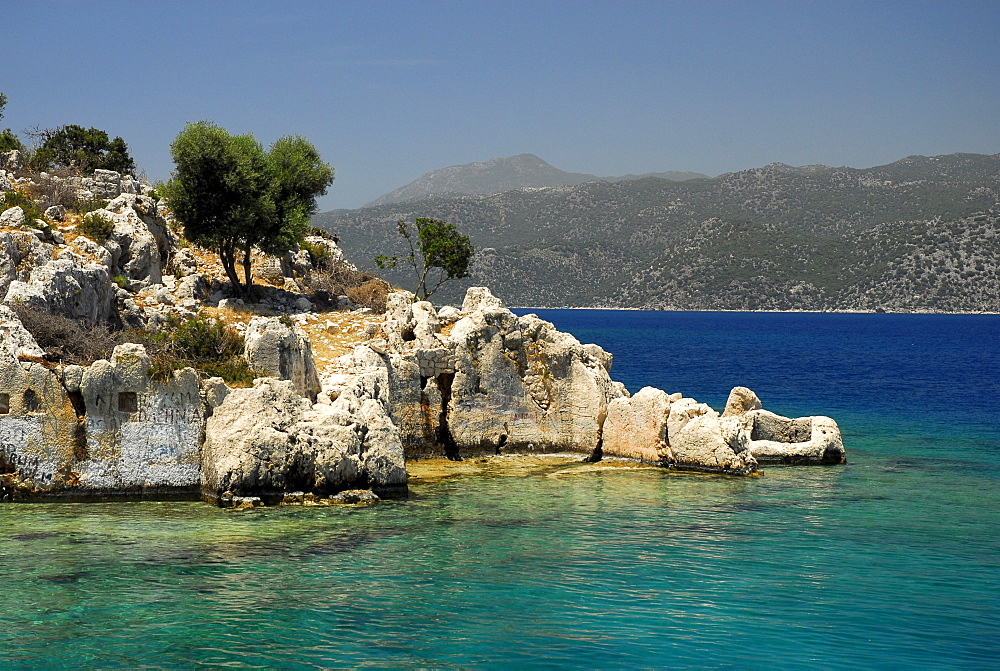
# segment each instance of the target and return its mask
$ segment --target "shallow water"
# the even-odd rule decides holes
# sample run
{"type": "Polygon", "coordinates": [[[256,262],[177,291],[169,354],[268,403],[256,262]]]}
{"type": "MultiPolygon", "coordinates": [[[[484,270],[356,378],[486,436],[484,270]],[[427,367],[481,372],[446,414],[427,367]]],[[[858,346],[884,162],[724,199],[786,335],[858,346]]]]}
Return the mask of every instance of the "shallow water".
{"type": "Polygon", "coordinates": [[[829,413],[842,424],[850,462],[847,466],[770,468],[759,479],[680,474],[653,469],[594,469],[555,460],[526,469],[495,467],[457,477],[415,479],[409,499],[367,507],[279,508],[232,512],[199,503],[20,504],[0,506],[0,667],[116,666],[532,666],[953,667],[988,668],[1000,661],[999,431],[992,400],[998,398],[1000,318],[885,315],[777,315],[547,311],[541,316],[616,353],[615,375],[634,391],[646,382],[720,406],[735,383],[755,388],[769,409],[789,414],[829,413]]]}

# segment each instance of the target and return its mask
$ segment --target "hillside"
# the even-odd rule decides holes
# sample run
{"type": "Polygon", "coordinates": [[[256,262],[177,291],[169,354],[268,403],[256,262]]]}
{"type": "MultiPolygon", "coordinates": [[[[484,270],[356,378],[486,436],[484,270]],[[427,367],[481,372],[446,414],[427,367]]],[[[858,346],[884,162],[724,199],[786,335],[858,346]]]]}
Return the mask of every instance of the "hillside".
{"type": "Polygon", "coordinates": [[[591,181],[602,180],[612,182],[654,177],[671,180],[682,180],[707,177],[703,174],[688,172],[667,172],[604,178],[589,174],[565,172],[556,168],[534,155],[526,153],[511,157],[491,159],[487,161],[453,166],[428,172],[416,180],[376,199],[365,206],[370,207],[420,200],[433,197],[468,195],[489,195],[521,188],[532,188],[580,184],[591,181]]]}
{"type": "MultiPolygon", "coordinates": [[[[955,154],[937,157],[912,156],[888,165],[865,169],[774,164],[708,179],[674,182],[650,178],[616,183],[596,182],[539,189],[522,189],[486,196],[437,197],[409,203],[323,213],[314,222],[339,237],[348,257],[367,268],[376,254],[401,251],[393,224],[397,219],[430,216],[445,219],[470,235],[478,251],[471,280],[454,285],[441,299],[456,300],[469,284],[486,284],[511,305],[634,307],[656,309],[743,309],[1000,311],[997,232],[1000,220],[1000,155],[955,154]]],[[[409,278],[398,274],[389,279],[406,287],[409,278]]]]}

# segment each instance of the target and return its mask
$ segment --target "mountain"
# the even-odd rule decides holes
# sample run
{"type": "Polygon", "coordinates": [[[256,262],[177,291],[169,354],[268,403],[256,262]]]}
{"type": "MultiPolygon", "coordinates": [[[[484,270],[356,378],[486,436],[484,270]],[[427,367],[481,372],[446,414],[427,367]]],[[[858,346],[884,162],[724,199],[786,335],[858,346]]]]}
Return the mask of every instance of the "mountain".
{"type": "MultiPolygon", "coordinates": [[[[403,252],[393,222],[424,215],[444,219],[470,235],[478,251],[469,280],[454,283],[441,299],[456,301],[470,284],[486,284],[510,305],[630,307],[656,309],[966,311],[1000,311],[1000,155],[956,154],[934,157],[912,156],[888,165],[864,169],[774,164],[708,179],[674,182],[650,178],[615,183],[595,182],[538,189],[523,189],[485,196],[434,197],[414,202],[324,213],[314,223],[338,235],[349,259],[368,268],[374,255],[403,252]]],[[[388,277],[402,287],[414,283],[404,273],[388,277]]]]}
{"type": "Polygon", "coordinates": [[[673,180],[681,180],[707,177],[699,173],[687,172],[670,172],[602,178],[595,175],[565,172],[556,168],[534,155],[526,153],[506,158],[494,158],[487,161],[453,166],[429,172],[412,182],[378,198],[364,207],[370,207],[425,199],[431,197],[469,195],[489,195],[517,189],[570,185],[576,185],[595,180],[620,181],[651,177],[673,180]]]}

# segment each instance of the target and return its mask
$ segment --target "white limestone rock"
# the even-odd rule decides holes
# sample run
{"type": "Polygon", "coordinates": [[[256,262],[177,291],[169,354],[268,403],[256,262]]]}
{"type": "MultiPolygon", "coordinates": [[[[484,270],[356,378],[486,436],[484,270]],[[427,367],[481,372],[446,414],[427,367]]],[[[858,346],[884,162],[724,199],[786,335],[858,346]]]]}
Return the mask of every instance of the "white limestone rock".
{"type": "Polygon", "coordinates": [[[314,400],[321,389],[320,383],[308,337],[302,329],[282,324],[277,318],[255,317],[249,323],[245,333],[245,347],[244,354],[252,368],[262,374],[284,380],[290,380],[299,394],[314,400]]]}
{"type": "Polygon", "coordinates": [[[846,454],[838,424],[833,419],[825,416],[812,416],[792,419],[761,409],[748,412],[743,418],[744,426],[750,435],[749,449],[759,463],[766,464],[846,464],[846,454]]]}
{"type": "Polygon", "coordinates": [[[762,405],[760,400],[754,392],[746,387],[739,386],[732,389],[729,396],[722,417],[737,416],[741,416],[752,410],[760,409],[762,405]]]}
{"type": "Polygon", "coordinates": [[[0,227],[20,228],[25,224],[26,220],[25,214],[22,208],[18,206],[14,206],[3,211],[0,215],[0,227]]]}
{"type": "Polygon", "coordinates": [[[290,382],[265,378],[257,380],[253,389],[233,389],[207,422],[203,458],[202,492],[207,499],[218,500],[224,495],[251,495],[281,500],[287,492],[306,492],[326,496],[348,489],[364,488],[386,493],[405,491],[406,473],[398,432],[388,418],[380,395],[385,379],[383,374],[379,380],[361,379],[331,405],[312,405],[297,393],[290,382]]]}
{"type": "Polygon", "coordinates": [[[9,283],[3,302],[9,304],[17,302],[75,319],[85,319],[92,323],[104,323],[112,318],[116,313],[117,286],[112,283],[106,267],[93,263],[80,264],[70,259],[61,258],[49,261],[32,269],[27,282],[16,280],[9,283]]]}
{"type": "Polygon", "coordinates": [[[6,350],[13,358],[24,357],[40,358],[44,356],[44,352],[38,345],[31,333],[25,329],[18,317],[10,307],[0,304],[0,349],[6,350]]]}
{"type": "Polygon", "coordinates": [[[10,283],[16,280],[27,281],[33,268],[48,262],[51,258],[51,247],[38,240],[36,236],[26,232],[10,231],[0,233],[0,297],[5,296],[10,283]]]}
{"type": "Polygon", "coordinates": [[[717,412],[706,405],[689,398],[681,398],[671,404],[667,424],[667,465],[684,470],[713,471],[734,474],[748,474],[757,470],[757,463],[749,450],[750,437],[739,417],[720,418],[717,412]]]}
{"type": "Polygon", "coordinates": [[[612,400],[608,405],[607,418],[603,425],[602,456],[630,458],[653,464],[662,464],[667,460],[669,453],[667,446],[667,419],[670,409],[670,400],[668,395],[661,390],[651,387],[645,387],[630,398],[623,397],[612,400]]]}

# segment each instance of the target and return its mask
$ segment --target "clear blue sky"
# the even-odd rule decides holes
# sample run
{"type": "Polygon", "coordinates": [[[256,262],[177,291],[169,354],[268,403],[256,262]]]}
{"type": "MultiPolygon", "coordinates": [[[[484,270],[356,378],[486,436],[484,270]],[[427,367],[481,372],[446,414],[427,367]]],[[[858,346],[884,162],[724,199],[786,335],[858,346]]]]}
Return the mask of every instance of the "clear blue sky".
{"type": "Polygon", "coordinates": [[[304,134],[337,170],[337,179],[320,208],[356,207],[433,169],[530,151],[564,170],[604,175],[688,169],[712,175],[771,163],[873,166],[914,154],[1000,153],[1000,2],[670,2],[213,2],[130,2],[7,0],[0,5],[0,89],[10,98],[2,125],[16,130],[76,123],[125,137],[139,166],[154,180],[170,176],[169,144],[187,121],[209,119],[235,133],[251,132],[266,145],[285,134],[304,134]]]}

